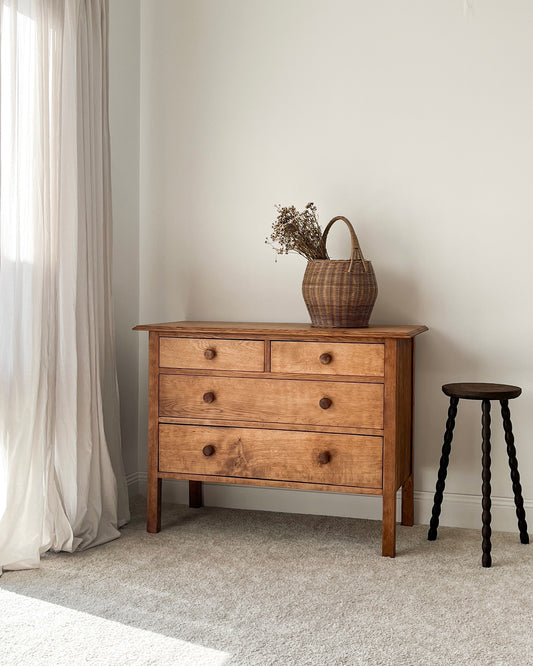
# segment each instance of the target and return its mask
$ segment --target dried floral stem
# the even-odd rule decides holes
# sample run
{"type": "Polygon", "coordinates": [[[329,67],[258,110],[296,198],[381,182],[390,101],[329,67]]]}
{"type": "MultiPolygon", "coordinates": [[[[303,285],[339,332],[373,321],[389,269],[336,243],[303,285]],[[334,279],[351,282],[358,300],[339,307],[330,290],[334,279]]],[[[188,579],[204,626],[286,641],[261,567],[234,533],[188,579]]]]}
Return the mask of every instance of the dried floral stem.
{"type": "Polygon", "coordinates": [[[320,259],[329,259],[318,220],[317,209],[313,203],[308,203],[303,212],[298,212],[294,206],[285,207],[277,206],[278,216],[272,227],[273,232],[264,242],[269,244],[276,250],[277,254],[297,253],[309,260],[320,259]]]}

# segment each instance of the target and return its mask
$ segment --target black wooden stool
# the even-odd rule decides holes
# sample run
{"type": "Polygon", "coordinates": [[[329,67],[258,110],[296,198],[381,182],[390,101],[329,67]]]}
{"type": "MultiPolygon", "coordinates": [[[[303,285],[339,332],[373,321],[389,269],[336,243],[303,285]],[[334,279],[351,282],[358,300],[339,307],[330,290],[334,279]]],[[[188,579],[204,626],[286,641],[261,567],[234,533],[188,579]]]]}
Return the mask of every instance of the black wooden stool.
{"type": "Polygon", "coordinates": [[[491,399],[500,401],[515,504],[521,543],[528,544],[529,540],[516,454],[508,401],[519,396],[522,389],[516,386],[488,383],[455,383],[442,386],[443,392],[450,397],[450,403],[434,500],[428,536],[428,540],[436,540],[452,441],[459,399],[482,400],[482,553],[482,567],[491,567],[491,510],[490,431],[490,419],[491,399]]]}

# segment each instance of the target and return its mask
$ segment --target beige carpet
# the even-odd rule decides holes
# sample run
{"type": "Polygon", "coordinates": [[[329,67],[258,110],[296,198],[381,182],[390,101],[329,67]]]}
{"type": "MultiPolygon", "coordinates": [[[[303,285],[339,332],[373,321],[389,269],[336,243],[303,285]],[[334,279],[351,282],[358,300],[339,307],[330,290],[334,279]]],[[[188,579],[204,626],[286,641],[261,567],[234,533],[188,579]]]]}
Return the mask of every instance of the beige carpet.
{"type": "Polygon", "coordinates": [[[164,530],[156,536],[145,533],[143,509],[137,504],[133,519],[116,542],[78,554],[50,554],[44,557],[41,570],[5,573],[0,579],[0,665],[67,664],[277,665],[506,665],[519,666],[533,663],[533,546],[520,545],[518,533],[493,535],[493,568],[481,568],[480,531],[441,528],[437,543],[426,541],[427,526],[398,527],[398,556],[394,560],[380,557],[381,526],[378,522],[338,518],[207,508],[193,511],[182,507],[167,507],[164,512],[164,530]]]}

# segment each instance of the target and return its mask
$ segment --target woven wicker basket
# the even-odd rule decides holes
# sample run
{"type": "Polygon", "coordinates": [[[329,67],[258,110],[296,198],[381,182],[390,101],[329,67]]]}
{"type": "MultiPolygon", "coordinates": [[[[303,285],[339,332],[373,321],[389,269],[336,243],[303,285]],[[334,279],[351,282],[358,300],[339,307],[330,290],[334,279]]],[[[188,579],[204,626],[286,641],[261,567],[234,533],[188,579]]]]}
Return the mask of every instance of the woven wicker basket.
{"type": "Polygon", "coordinates": [[[347,218],[339,216],[330,220],[323,233],[324,245],[331,226],[338,220],[343,220],[348,226],[351,236],[351,258],[347,260],[310,260],[305,271],[302,286],[303,297],[309,312],[313,327],[367,328],[370,317],[378,292],[376,278],[370,261],[365,260],[353,227],[347,218]]]}

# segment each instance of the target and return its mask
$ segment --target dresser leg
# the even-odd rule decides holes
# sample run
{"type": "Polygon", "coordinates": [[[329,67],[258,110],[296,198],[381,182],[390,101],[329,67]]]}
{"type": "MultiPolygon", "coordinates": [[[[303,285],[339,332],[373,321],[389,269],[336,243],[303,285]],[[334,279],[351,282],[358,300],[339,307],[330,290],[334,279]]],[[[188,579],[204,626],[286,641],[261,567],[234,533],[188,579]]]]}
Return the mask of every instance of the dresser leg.
{"type": "Polygon", "coordinates": [[[402,517],[401,524],[405,526],[413,526],[414,522],[414,490],[413,475],[411,474],[406,480],[402,487],[402,517]]]}
{"type": "Polygon", "coordinates": [[[153,480],[148,479],[147,500],[147,531],[151,533],[158,533],[161,529],[161,499],[162,481],[159,477],[153,480]]]}
{"type": "Polygon", "coordinates": [[[203,489],[201,481],[197,481],[189,480],[189,508],[199,508],[203,507],[203,489]]]}
{"type": "Polygon", "coordinates": [[[382,556],[395,557],[396,531],[396,492],[384,493],[383,498],[382,542],[382,556]]]}

